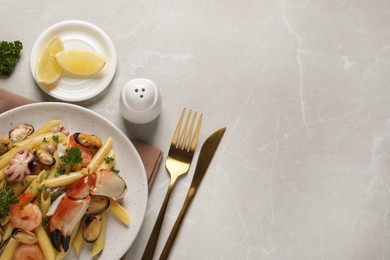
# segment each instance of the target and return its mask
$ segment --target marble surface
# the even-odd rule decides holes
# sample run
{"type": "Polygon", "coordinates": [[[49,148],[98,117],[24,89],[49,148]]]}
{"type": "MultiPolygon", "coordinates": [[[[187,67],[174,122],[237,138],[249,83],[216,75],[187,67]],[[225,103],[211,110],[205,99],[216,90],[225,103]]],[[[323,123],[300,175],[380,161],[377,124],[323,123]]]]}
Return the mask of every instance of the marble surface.
{"type": "MultiPolygon", "coordinates": [[[[57,101],[40,90],[34,82],[29,69],[30,50],[37,36],[49,26],[64,20],[75,19],[88,21],[102,28],[114,42],[118,56],[117,72],[110,86],[97,97],[78,103],[107,117],[130,137],[139,139],[167,151],[176,122],[182,108],[186,106],[204,112],[204,123],[200,138],[201,143],[216,128],[227,125],[227,131],[198,193],[187,215],[169,259],[390,259],[390,72],[390,2],[383,0],[373,2],[360,0],[316,1],[261,0],[199,1],[41,1],[16,1],[0,0],[0,40],[21,40],[24,45],[23,54],[12,77],[0,80],[1,87],[40,101],[57,101]],[[141,76],[153,80],[161,91],[163,103],[161,115],[151,124],[137,125],[126,122],[119,114],[119,94],[126,81],[141,76]]],[[[168,186],[169,178],[162,164],[150,195],[145,221],[138,238],[123,259],[140,259],[168,186]]],[[[167,212],[155,257],[158,258],[180,209],[193,174],[193,167],[174,190],[167,212]]]]}

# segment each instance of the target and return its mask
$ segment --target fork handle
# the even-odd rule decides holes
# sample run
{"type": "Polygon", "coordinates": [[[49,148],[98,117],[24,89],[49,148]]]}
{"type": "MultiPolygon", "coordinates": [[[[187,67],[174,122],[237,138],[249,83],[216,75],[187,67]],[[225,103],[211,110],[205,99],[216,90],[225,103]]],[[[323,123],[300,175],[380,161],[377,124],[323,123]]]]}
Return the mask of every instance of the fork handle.
{"type": "Polygon", "coordinates": [[[176,181],[176,179],[171,179],[168,189],[163,202],[156,221],[152,231],[145,249],[142,258],[142,260],[152,260],[153,258],[157,243],[162,225],[165,214],[170,197],[176,181]]]}
{"type": "Polygon", "coordinates": [[[175,239],[178,233],[184,218],[190,205],[195,194],[195,190],[191,187],[188,193],[184,202],[181,210],[174,225],[166,243],[159,259],[160,260],[164,260],[168,259],[169,254],[173,245],[175,241],[175,239]]]}

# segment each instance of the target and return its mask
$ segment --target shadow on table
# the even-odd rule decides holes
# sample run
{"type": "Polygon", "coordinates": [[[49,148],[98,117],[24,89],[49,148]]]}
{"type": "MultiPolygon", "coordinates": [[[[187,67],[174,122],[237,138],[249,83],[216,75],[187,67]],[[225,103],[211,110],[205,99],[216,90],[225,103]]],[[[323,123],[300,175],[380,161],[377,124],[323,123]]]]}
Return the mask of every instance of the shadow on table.
{"type": "Polygon", "coordinates": [[[157,129],[157,127],[159,123],[160,116],[157,117],[157,118],[152,121],[148,123],[142,124],[138,124],[132,123],[124,119],[123,119],[126,130],[126,135],[132,140],[136,140],[147,143],[153,143],[154,136],[157,129]]]}

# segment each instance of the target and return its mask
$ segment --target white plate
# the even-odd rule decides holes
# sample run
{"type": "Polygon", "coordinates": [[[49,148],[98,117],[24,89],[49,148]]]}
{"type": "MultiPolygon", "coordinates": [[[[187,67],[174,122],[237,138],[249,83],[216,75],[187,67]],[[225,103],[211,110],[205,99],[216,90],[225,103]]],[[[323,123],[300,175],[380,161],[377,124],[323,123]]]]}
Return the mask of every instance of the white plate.
{"type": "MultiPolygon", "coordinates": [[[[97,135],[104,140],[111,135],[113,142],[113,146],[116,156],[116,167],[120,170],[120,174],[125,180],[128,186],[128,190],[121,204],[130,212],[131,222],[129,228],[124,225],[113,215],[109,213],[107,225],[107,233],[104,250],[99,258],[101,260],[106,259],[108,260],[119,259],[127,252],[137,235],[141,227],[146,211],[148,195],[148,187],[145,169],[137,151],[129,140],[119,129],[106,119],[94,112],[72,104],[52,102],[45,103],[37,103],[16,108],[0,114],[0,134],[7,135],[8,131],[14,127],[17,123],[28,123],[38,128],[51,119],[59,119],[66,123],[70,129],[71,134],[76,131],[89,133],[97,135]]],[[[85,242],[80,256],[77,257],[72,248],[69,255],[66,259],[92,259],[90,255],[90,245],[85,242]]]]}
{"type": "Polygon", "coordinates": [[[61,22],[53,25],[40,34],[35,42],[31,51],[30,62],[30,66],[32,74],[35,80],[35,69],[38,58],[41,52],[47,43],[53,36],[58,35],[63,42],[65,49],[77,49],[94,51],[100,54],[106,58],[106,64],[100,72],[92,77],[83,79],[69,77],[63,74],[55,87],[51,88],[45,86],[37,82],[38,86],[44,91],[50,95],[58,99],[72,102],[85,100],[94,97],[105,89],[109,84],[114,76],[117,64],[117,60],[115,48],[112,42],[105,32],[93,24],[83,21],[73,20],[61,22]]]}

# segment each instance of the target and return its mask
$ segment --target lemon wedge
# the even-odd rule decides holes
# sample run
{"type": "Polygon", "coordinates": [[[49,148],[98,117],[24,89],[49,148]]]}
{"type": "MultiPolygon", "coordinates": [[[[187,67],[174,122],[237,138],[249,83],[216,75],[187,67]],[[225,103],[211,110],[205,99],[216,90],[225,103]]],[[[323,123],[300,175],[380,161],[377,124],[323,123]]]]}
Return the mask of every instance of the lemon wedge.
{"type": "Polygon", "coordinates": [[[58,63],[62,68],[65,71],[73,75],[82,77],[86,77],[91,76],[99,72],[104,66],[106,62],[104,57],[96,53],[91,51],[79,50],[71,49],[73,50],[65,50],[60,52],[56,55],[56,59],[58,63]]]}
{"type": "Polygon", "coordinates": [[[57,62],[55,56],[58,53],[64,50],[64,46],[61,40],[58,36],[53,36],[49,41],[42,51],[38,59],[35,72],[35,77],[37,82],[42,84],[49,85],[56,83],[60,77],[63,71],[61,67],[57,62]]]}

